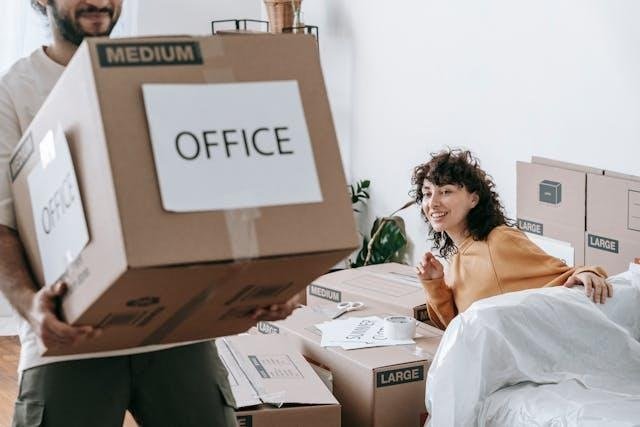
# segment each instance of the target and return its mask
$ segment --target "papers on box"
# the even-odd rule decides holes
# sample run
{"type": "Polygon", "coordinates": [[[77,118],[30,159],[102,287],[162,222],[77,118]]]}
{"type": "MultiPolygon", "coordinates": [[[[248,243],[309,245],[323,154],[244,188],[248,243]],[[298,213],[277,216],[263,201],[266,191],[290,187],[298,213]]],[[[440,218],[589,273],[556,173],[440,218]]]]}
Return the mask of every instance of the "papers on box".
{"type": "Polygon", "coordinates": [[[40,253],[45,284],[51,284],[61,277],[67,268],[79,255],[89,240],[89,236],[81,197],[73,163],[66,138],[59,125],[56,132],[49,130],[38,146],[40,153],[40,161],[30,172],[27,179],[35,232],[40,253]]]}
{"type": "Polygon", "coordinates": [[[230,384],[237,408],[241,408],[266,403],[280,407],[284,404],[336,405],[337,401],[308,363],[304,359],[283,336],[261,336],[240,335],[221,338],[215,341],[219,355],[227,370],[230,384]]]}
{"type": "Polygon", "coordinates": [[[377,316],[370,316],[368,317],[355,317],[330,321],[315,325],[322,333],[321,347],[328,347],[336,346],[348,350],[373,347],[415,344],[414,339],[404,340],[391,340],[385,336],[383,319],[377,316]]]}

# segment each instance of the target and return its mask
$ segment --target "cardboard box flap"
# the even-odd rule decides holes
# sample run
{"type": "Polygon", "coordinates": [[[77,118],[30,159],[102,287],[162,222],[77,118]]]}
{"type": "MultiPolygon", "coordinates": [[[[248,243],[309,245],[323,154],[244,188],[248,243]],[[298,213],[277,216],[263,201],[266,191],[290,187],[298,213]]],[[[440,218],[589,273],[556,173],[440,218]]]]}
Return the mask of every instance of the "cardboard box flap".
{"type": "MultiPolygon", "coordinates": [[[[346,182],[319,59],[317,43],[312,36],[291,35],[233,36],[193,37],[172,37],[152,39],[90,39],[87,44],[92,60],[122,224],[128,262],[131,267],[142,267],[331,251],[355,248],[359,244],[350,203],[345,190],[346,182]],[[164,209],[159,176],[163,176],[151,141],[158,123],[166,124],[167,120],[150,120],[146,109],[142,86],[151,83],[158,86],[175,85],[175,91],[186,85],[207,85],[216,90],[233,83],[242,92],[242,84],[264,86],[285,82],[294,82],[306,127],[321,196],[319,201],[248,207],[239,202],[236,209],[229,208],[178,213],[164,209]]],[[[186,126],[180,142],[185,164],[210,164],[216,162],[228,166],[233,162],[271,162],[298,158],[298,140],[280,132],[280,151],[273,155],[275,125],[265,125],[272,131],[258,134],[234,120],[222,121],[223,107],[238,104],[239,97],[232,99],[210,99],[208,109],[194,103],[192,110],[180,109],[174,125],[184,118],[186,124],[203,110],[220,120],[186,126]],[[227,140],[221,140],[224,129],[227,140]]],[[[279,181],[283,184],[261,191],[255,196],[289,197],[291,192],[280,187],[294,185],[297,178],[279,181]]],[[[208,195],[228,203],[238,192],[211,190],[208,195]]],[[[258,99],[257,90],[255,104],[267,111],[278,111],[271,106],[278,98],[258,99]]],[[[176,135],[165,133],[169,150],[176,147],[176,135]]],[[[265,173],[246,188],[259,187],[269,174],[265,173]]],[[[218,186],[237,182],[227,177],[215,181],[218,186]]],[[[191,195],[193,188],[175,192],[179,195],[191,195]]],[[[307,173],[312,168],[304,167],[295,173],[307,173]]],[[[168,108],[173,108],[172,103],[158,102],[168,108]]],[[[253,104],[243,100],[246,109],[253,104]]],[[[240,173],[245,178],[251,174],[240,173]]]]}
{"type": "Polygon", "coordinates": [[[564,169],[582,172],[588,173],[599,174],[601,175],[605,172],[601,169],[572,163],[560,161],[543,157],[535,156],[531,156],[531,162],[537,164],[550,166],[564,169]]]}
{"type": "Polygon", "coordinates": [[[640,181],[640,176],[633,175],[616,172],[607,170],[603,173],[607,176],[619,179],[634,181],[640,181]]]}
{"type": "Polygon", "coordinates": [[[337,401],[305,359],[294,349],[285,336],[273,335],[257,336],[243,335],[220,338],[216,342],[220,357],[229,372],[229,379],[238,408],[266,403],[278,406],[285,404],[296,404],[335,405],[337,401]]]}

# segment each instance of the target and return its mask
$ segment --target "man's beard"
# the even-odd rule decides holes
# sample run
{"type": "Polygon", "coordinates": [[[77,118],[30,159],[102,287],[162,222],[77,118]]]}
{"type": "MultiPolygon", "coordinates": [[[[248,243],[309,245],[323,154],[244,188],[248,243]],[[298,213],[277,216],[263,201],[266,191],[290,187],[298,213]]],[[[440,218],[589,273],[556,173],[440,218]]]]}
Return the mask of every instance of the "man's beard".
{"type": "Polygon", "coordinates": [[[55,0],[50,0],[49,4],[51,5],[53,18],[61,36],[66,40],[76,45],[80,45],[80,44],[86,36],[108,36],[111,32],[117,21],[118,16],[114,19],[115,13],[114,9],[109,7],[105,8],[100,8],[90,5],[85,8],[76,11],[75,21],[68,15],[64,16],[61,14],[55,0]],[[88,34],[82,29],[78,23],[78,19],[83,12],[94,13],[104,13],[108,14],[111,20],[111,23],[106,31],[99,33],[95,33],[88,34]]]}

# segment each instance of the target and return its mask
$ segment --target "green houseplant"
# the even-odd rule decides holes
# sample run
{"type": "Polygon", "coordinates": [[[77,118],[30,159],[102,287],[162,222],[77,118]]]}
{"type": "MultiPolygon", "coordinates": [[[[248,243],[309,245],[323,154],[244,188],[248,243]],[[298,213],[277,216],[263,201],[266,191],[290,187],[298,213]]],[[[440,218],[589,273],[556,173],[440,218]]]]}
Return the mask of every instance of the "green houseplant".
{"type": "MultiPolygon", "coordinates": [[[[354,260],[349,260],[349,265],[353,268],[374,264],[378,264],[390,262],[403,262],[407,243],[407,239],[404,220],[395,214],[401,211],[412,205],[415,201],[410,201],[397,210],[387,216],[375,219],[371,228],[369,235],[363,235],[363,240],[361,248],[358,252],[354,260]]],[[[359,213],[358,205],[364,205],[370,198],[369,188],[370,184],[370,180],[361,180],[354,186],[350,184],[349,189],[354,211],[359,213]]]]}

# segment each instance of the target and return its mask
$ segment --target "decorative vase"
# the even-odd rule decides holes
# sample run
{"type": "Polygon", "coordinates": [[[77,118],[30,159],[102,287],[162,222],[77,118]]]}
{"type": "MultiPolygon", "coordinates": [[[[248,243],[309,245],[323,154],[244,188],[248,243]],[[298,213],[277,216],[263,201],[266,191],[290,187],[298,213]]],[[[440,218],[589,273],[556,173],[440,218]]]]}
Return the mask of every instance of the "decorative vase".
{"type": "Polygon", "coordinates": [[[282,33],[284,28],[290,28],[294,26],[294,17],[295,13],[294,6],[295,5],[296,10],[299,10],[302,0],[264,0],[268,15],[269,27],[271,33],[282,33]]]}

